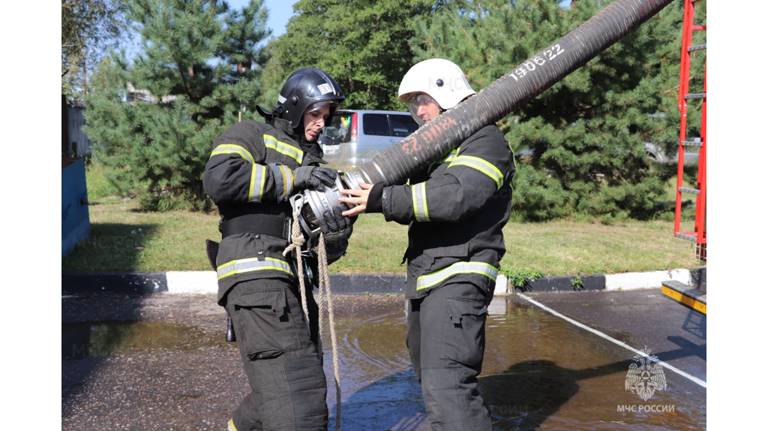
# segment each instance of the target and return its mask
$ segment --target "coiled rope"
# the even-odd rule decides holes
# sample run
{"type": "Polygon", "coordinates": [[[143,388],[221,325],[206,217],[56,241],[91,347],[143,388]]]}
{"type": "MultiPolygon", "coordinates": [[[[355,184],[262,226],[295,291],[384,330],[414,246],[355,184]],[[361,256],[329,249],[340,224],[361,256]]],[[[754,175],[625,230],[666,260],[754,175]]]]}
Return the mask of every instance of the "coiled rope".
{"type": "MultiPolygon", "coordinates": [[[[322,337],[325,309],[327,304],[328,324],[331,341],[332,360],[336,393],[336,410],[335,427],[337,431],[341,429],[341,393],[339,363],[333,303],[324,234],[320,233],[319,240],[317,247],[319,280],[318,293],[319,317],[318,328],[319,336],[322,337]]],[[[294,206],[291,233],[291,242],[283,252],[284,257],[293,250],[296,259],[301,301],[308,329],[311,335],[307,298],[308,292],[305,285],[302,249],[305,243],[305,239],[301,232],[298,219],[300,205],[294,206]]],[[[322,342],[318,348],[322,355],[322,342]]]]}

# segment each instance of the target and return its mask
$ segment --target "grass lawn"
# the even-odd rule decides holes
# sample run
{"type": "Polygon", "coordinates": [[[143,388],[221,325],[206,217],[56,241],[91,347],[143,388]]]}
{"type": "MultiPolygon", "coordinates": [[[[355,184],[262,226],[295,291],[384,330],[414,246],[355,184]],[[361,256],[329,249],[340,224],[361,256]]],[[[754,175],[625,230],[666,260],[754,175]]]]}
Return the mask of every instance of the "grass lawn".
{"type": "MultiPolygon", "coordinates": [[[[502,262],[502,267],[514,271],[535,271],[545,275],[565,275],[655,270],[699,266],[691,243],[672,238],[672,222],[663,220],[646,222],[630,221],[611,225],[569,220],[544,223],[509,223],[504,230],[507,253],[502,262]]],[[[90,238],[77,246],[72,253],[63,259],[63,272],[93,272],[130,271],[145,272],[177,270],[210,270],[204,249],[204,239],[219,239],[217,215],[185,211],[175,211],[160,213],[138,211],[136,202],[92,192],[89,209],[92,228],[90,238]]],[[[346,273],[405,273],[405,268],[400,262],[407,243],[407,228],[393,223],[385,223],[382,215],[362,215],[355,225],[347,255],[331,267],[332,271],[346,273]]]]}
{"type": "Polygon", "coordinates": [[[523,223],[508,223],[504,230],[507,252],[502,261],[502,268],[518,271],[535,271],[545,275],[564,275],[645,271],[675,268],[691,268],[701,265],[695,257],[695,250],[692,243],[672,237],[672,222],[662,221],[630,221],[613,225],[563,220],[539,224],[523,223]]]}

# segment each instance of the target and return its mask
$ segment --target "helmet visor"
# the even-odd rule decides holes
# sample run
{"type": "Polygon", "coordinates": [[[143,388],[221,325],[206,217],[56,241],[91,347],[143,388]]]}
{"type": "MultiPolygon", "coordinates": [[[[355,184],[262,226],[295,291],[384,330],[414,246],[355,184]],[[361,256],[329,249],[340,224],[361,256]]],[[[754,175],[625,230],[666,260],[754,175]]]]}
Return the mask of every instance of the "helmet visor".
{"type": "Polygon", "coordinates": [[[325,101],[317,102],[311,105],[307,108],[306,113],[312,114],[317,113],[321,111],[325,108],[328,108],[328,111],[332,114],[336,107],[336,104],[331,102],[325,101]]]}
{"type": "Polygon", "coordinates": [[[439,105],[432,97],[425,93],[416,93],[409,98],[408,99],[408,108],[411,115],[419,126],[423,125],[425,121],[418,115],[419,108],[424,105],[429,105],[427,104],[433,103],[439,106],[439,105]]]}

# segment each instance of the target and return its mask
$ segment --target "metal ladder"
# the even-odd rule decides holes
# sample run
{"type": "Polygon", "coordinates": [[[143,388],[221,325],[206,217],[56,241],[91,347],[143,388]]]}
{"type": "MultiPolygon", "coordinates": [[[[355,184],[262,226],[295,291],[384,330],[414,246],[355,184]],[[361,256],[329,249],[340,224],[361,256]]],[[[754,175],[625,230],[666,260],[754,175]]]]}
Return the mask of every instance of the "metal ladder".
{"type": "Polygon", "coordinates": [[[703,92],[690,92],[689,84],[691,56],[695,51],[702,51],[706,48],[705,44],[692,44],[694,31],[706,31],[706,25],[694,25],[695,3],[702,3],[695,0],[684,0],[680,77],[680,81],[678,97],[678,107],[680,114],[680,126],[678,148],[678,165],[676,189],[676,201],[674,223],[674,233],[675,237],[695,242],[696,246],[696,255],[702,261],[706,261],[706,112],[706,66],[704,79],[703,92]],[[699,152],[698,163],[697,184],[695,188],[683,187],[685,154],[687,148],[697,148],[699,152]],[[684,193],[696,195],[695,202],[695,219],[693,232],[681,230],[682,202],[684,193]],[[701,99],[701,121],[699,137],[688,137],[688,124],[687,117],[689,101],[701,99]]]}

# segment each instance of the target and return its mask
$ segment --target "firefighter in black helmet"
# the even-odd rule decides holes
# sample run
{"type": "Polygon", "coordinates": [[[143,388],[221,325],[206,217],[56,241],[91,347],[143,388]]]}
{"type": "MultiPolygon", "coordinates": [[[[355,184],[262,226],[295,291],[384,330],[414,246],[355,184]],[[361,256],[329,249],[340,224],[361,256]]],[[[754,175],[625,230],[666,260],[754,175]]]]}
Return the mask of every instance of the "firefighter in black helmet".
{"type": "MultiPolygon", "coordinates": [[[[386,220],[409,225],[409,245],[404,257],[408,260],[406,293],[408,317],[407,344],[413,366],[421,384],[423,397],[432,429],[449,431],[491,430],[490,414],[478,390],[478,378],[483,360],[487,306],[492,297],[499,263],[505,252],[502,230],[510,214],[511,194],[510,182],[515,172],[513,156],[502,133],[495,124],[488,124],[470,136],[442,160],[431,164],[425,171],[413,174],[406,185],[363,184],[360,189],[342,190],[342,202],[354,206],[342,214],[352,217],[363,211],[383,213],[386,220]]],[[[445,59],[429,59],[414,65],[405,75],[400,85],[399,98],[408,104],[412,115],[419,124],[432,120],[443,111],[453,108],[475,93],[459,66],[445,59]]]]}
{"type": "Polygon", "coordinates": [[[259,109],[266,122],[243,121],[232,126],[214,140],[211,154],[205,168],[203,181],[205,191],[217,205],[220,213],[222,240],[215,259],[219,287],[218,303],[225,307],[232,320],[246,374],[252,390],[234,412],[228,425],[230,430],[325,430],[327,426],[326,382],[322,366],[322,352],[318,341],[317,306],[309,293],[310,332],[300,304],[296,271],[292,262],[281,254],[288,244],[291,213],[289,196],[303,189],[320,189],[334,184],[337,171],[319,166],[323,153],[316,141],[322,129],[344,97],[338,84],[325,72],[316,68],[303,68],[290,75],[281,90],[275,108],[270,112],[259,109]]]}

